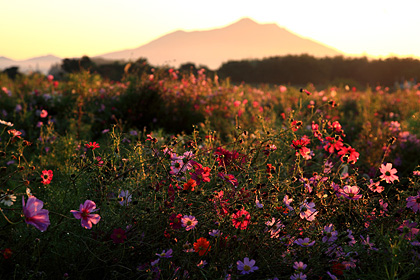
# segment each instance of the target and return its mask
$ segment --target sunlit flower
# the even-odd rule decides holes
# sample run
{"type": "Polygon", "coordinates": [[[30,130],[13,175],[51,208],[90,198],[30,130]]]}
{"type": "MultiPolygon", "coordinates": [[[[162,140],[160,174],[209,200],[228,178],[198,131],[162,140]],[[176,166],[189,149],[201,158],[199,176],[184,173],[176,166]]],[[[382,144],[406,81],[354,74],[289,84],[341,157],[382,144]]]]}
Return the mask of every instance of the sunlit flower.
{"type": "Polygon", "coordinates": [[[97,214],[90,214],[100,209],[94,209],[96,208],[96,204],[92,201],[91,200],[87,200],[83,203],[85,204],[80,204],[80,206],[79,210],[80,211],[74,210],[69,211],[73,214],[76,219],[81,219],[81,226],[87,229],[91,229],[92,228],[92,224],[96,224],[100,221],[101,217],[97,214]]]}
{"type": "Polygon", "coordinates": [[[194,216],[190,215],[186,215],[181,219],[182,227],[183,227],[188,231],[195,228],[195,227],[198,223],[198,221],[194,216]]]}
{"type": "Polygon", "coordinates": [[[360,190],[358,186],[351,186],[348,185],[344,186],[341,192],[341,193],[345,198],[353,200],[357,200],[361,198],[362,196],[363,195],[359,194],[360,190]]]}
{"type": "Polygon", "coordinates": [[[243,262],[241,261],[237,261],[237,268],[241,273],[242,274],[248,274],[258,270],[258,267],[254,265],[256,264],[255,260],[249,260],[249,258],[247,257],[245,257],[243,262]]]}
{"type": "Polygon", "coordinates": [[[241,230],[245,230],[247,227],[250,221],[250,214],[245,210],[243,209],[238,211],[232,215],[232,221],[235,228],[240,228],[241,230]]]}
{"type": "Polygon", "coordinates": [[[86,144],[85,143],[86,148],[89,148],[93,150],[97,148],[100,148],[100,145],[98,143],[94,142],[90,142],[86,144]]]}
{"type": "Polygon", "coordinates": [[[46,118],[48,116],[48,112],[47,111],[43,109],[42,111],[41,109],[40,116],[42,118],[46,118]]]}
{"type": "Polygon", "coordinates": [[[42,232],[46,230],[50,224],[49,215],[49,211],[45,209],[41,209],[43,208],[43,202],[35,197],[36,196],[29,196],[29,197],[26,204],[25,203],[24,197],[22,197],[23,212],[25,217],[25,222],[34,226],[39,230],[42,232]]]}
{"type": "Polygon", "coordinates": [[[42,172],[41,179],[42,179],[41,183],[44,183],[42,184],[46,185],[50,184],[53,177],[53,171],[51,170],[43,170],[42,172]]]}
{"type": "Polygon", "coordinates": [[[313,221],[318,213],[318,212],[315,208],[315,203],[313,202],[307,202],[307,200],[305,200],[300,207],[300,215],[301,219],[305,219],[309,221],[313,221]]]}
{"type": "Polygon", "coordinates": [[[380,186],[380,181],[379,181],[375,183],[371,178],[370,180],[370,184],[368,186],[370,190],[374,192],[381,193],[384,189],[384,187],[382,186],[380,186]]]}
{"type": "Polygon", "coordinates": [[[380,168],[380,172],[382,173],[380,176],[381,179],[384,180],[388,183],[392,183],[396,180],[398,180],[398,176],[396,175],[397,171],[395,168],[392,168],[392,163],[387,163],[386,165],[382,164],[380,168]]]}
{"type": "Polygon", "coordinates": [[[7,193],[3,195],[0,195],[0,203],[2,203],[7,206],[9,206],[13,205],[13,204],[16,200],[16,196],[10,193],[7,193]]]}
{"type": "Polygon", "coordinates": [[[206,238],[200,237],[193,245],[194,251],[198,253],[200,257],[204,255],[207,254],[208,250],[209,252],[211,248],[210,243],[206,238]]]}

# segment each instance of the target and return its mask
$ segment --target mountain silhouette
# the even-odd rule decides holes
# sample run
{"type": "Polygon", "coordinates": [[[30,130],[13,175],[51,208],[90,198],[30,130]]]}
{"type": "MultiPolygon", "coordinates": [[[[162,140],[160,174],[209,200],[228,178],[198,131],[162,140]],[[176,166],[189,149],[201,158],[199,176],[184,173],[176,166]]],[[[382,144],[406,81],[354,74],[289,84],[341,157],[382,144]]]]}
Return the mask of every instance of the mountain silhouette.
{"type": "Polygon", "coordinates": [[[311,40],[300,37],[275,24],[260,24],[248,18],[244,18],[226,27],[203,31],[192,31],[188,32],[179,30],[168,34],[137,48],[103,54],[98,56],[102,58],[116,60],[134,61],[141,57],[146,58],[150,64],[158,66],[166,65],[178,67],[182,64],[190,62],[199,65],[204,65],[212,69],[217,69],[225,62],[231,60],[254,59],[260,59],[272,56],[276,56],[308,54],[317,57],[333,56],[342,55],[339,51],[311,40]]]}
{"type": "Polygon", "coordinates": [[[15,66],[19,67],[19,71],[23,72],[38,71],[45,74],[47,73],[53,64],[60,64],[62,59],[56,56],[52,55],[48,55],[44,56],[36,57],[24,60],[13,60],[9,58],[2,56],[0,58],[0,70],[15,66]]]}

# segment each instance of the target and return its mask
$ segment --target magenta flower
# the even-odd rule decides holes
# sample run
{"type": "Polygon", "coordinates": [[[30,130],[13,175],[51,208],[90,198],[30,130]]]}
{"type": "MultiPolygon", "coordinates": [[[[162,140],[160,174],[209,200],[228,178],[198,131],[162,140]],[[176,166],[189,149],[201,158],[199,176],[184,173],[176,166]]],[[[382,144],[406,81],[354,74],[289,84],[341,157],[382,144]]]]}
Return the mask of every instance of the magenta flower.
{"type": "Polygon", "coordinates": [[[237,268],[240,272],[241,270],[241,274],[248,274],[253,272],[256,270],[258,270],[258,268],[259,267],[255,266],[255,260],[249,260],[249,258],[247,257],[245,257],[243,262],[241,261],[237,261],[237,268]]]}
{"type": "Polygon", "coordinates": [[[42,232],[45,231],[50,224],[49,215],[49,211],[45,209],[41,209],[43,208],[43,202],[35,197],[36,196],[29,196],[26,206],[25,203],[24,197],[22,197],[23,212],[25,217],[25,222],[34,226],[39,230],[42,232]]]}
{"type": "Polygon", "coordinates": [[[386,181],[388,183],[393,183],[396,179],[397,181],[399,180],[397,175],[395,175],[397,172],[398,171],[394,168],[392,168],[392,163],[387,163],[386,165],[382,164],[380,168],[380,172],[382,173],[380,176],[381,179],[386,181]]]}
{"type": "Polygon", "coordinates": [[[232,215],[232,221],[235,228],[240,228],[241,230],[245,230],[250,222],[251,217],[249,213],[246,210],[242,209],[233,214],[232,215]]]}
{"type": "Polygon", "coordinates": [[[416,212],[420,211],[420,191],[417,196],[411,196],[407,198],[406,199],[407,203],[406,207],[409,208],[410,208],[415,212],[416,212]]]}
{"type": "Polygon", "coordinates": [[[92,224],[96,224],[100,221],[101,217],[97,214],[92,214],[90,213],[98,210],[100,209],[94,209],[96,208],[96,204],[92,201],[91,200],[87,200],[83,203],[85,204],[80,204],[80,211],[74,210],[69,211],[73,214],[76,219],[81,219],[81,226],[87,229],[91,229],[92,228],[92,224]]]}

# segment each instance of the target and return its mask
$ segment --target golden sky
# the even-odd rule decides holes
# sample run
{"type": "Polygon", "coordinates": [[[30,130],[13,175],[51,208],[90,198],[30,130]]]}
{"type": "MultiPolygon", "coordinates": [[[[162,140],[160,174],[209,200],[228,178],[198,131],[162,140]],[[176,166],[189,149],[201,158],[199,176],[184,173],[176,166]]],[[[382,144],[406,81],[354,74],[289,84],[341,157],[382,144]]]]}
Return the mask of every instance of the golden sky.
{"type": "Polygon", "coordinates": [[[405,57],[410,56],[420,58],[420,1],[408,0],[391,1],[385,0],[344,1],[334,0],[302,0],[298,1],[282,0],[261,0],[257,1],[217,0],[207,1],[175,0],[71,0],[0,0],[0,56],[18,60],[50,54],[62,57],[79,57],[83,55],[93,56],[114,51],[138,47],[166,34],[180,29],[185,31],[202,30],[223,27],[245,17],[251,18],[259,23],[274,23],[300,36],[320,42],[351,56],[364,55],[376,57],[399,56],[405,57]]]}

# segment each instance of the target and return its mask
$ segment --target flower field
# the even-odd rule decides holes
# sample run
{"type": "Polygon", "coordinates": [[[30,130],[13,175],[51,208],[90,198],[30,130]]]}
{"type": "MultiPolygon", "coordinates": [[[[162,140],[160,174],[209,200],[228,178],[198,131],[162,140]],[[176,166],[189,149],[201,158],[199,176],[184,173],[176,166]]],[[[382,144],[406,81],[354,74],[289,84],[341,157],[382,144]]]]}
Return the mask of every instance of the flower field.
{"type": "Polygon", "coordinates": [[[121,82],[110,82],[88,72],[69,75],[61,81],[38,74],[19,76],[14,80],[0,75],[0,279],[85,279],[89,278],[102,279],[414,279],[420,275],[420,137],[420,91],[417,87],[395,90],[379,86],[362,90],[346,86],[318,89],[309,84],[303,89],[287,86],[232,84],[227,80],[207,77],[204,70],[184,76],[172,69],[163,69],[144,75],[127,74],[121,82]]]}

